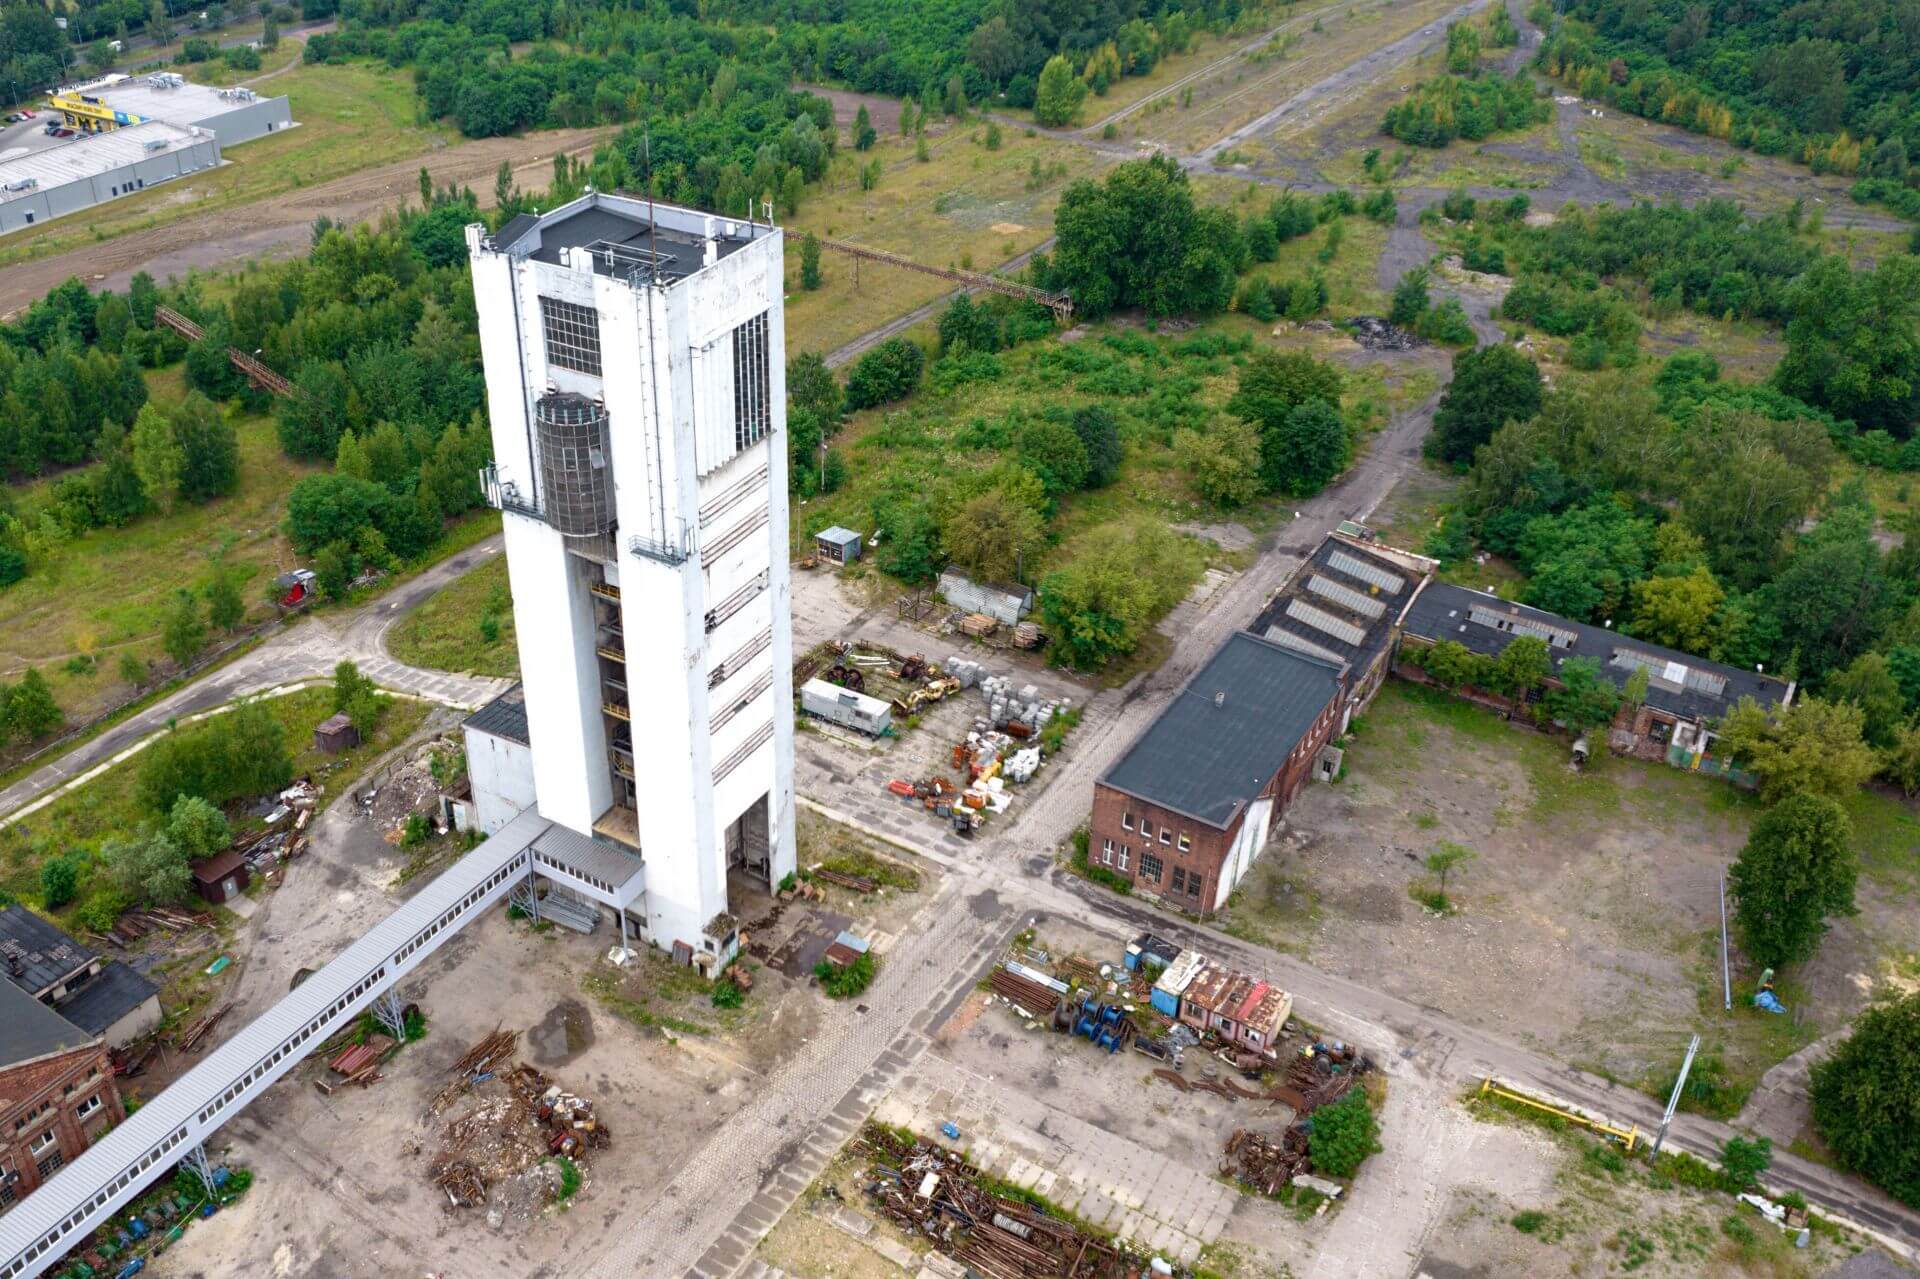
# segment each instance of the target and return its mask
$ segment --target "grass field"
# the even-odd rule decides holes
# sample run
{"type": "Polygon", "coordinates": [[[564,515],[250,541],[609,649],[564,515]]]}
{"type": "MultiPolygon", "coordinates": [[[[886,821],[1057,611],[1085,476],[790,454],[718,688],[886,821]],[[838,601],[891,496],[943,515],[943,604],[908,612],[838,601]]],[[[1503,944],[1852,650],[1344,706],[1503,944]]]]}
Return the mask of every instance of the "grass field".
{"type": "Polygon", "coordinates": [[[953,289],[953,284],[935,277],[867,263],[829,251],[822,254],[823,286],[811,293],[799,290],[800,245],[807,232],[901,254],[927,266],[987,271],[1048,239],[1059,194],[1072,179],[1096,172],[1108,159],[1075,145],[1001,126],[1000,148],[988,150],[984,123],[945,127],[928,135],[929,161],[917,161],[913,142],[887,136],[868,154],[842,149],[824,185],[810,189],[797,216],[785,220],[788,288],[786,319],[789,352],[826,352],[953,289]],[[873,191],[860,191],[858,169],[875,158],[884,169],[873,191]]]}
{"type": "MultiPolygon", "coordinates": [[[[20,899],[38,902],[40,867],[50,858],[72,850],[93,848],[103,838],[135,832],[153,816],[142,809],[136,796],[141,756],[136,756],[0,832],[0,890],[20,899]]],[[[313,727],[333,713],[333,689],[324,684],[265,702],[285,731],[294,755],[294,776],[309,775],[322,790],[321,806],[350,787],[374,760],[415,732],[429,711],[425,703],[394,698],[370,741],[339,755],[325,755],[314,748],[313,727]]],[[[249,822],[237,809],[230,812],[238,831],[249,822]]]]}
{"type": "MultiPolygon", "coordinates": [[[[358,62],[344,65],[301,66],[264,84],[262,92],[288,95],[293,118],[300,126],[222,151],[227,164],[189,179],[168,183],[36,229],[10,234],[0,252],[0,268],[25,259],[72,250],[94,241],[158,227],[186,215],[229,208],[426,151],[454,139],[451,129],[421,122],[412,82],[406,74],[358,62]]],[[[276,50],[267,65],[286,55],[276,50]]]]}
{"type": "MultiPolygon", "coordinates": [[[[0,597],[0,677],[13,678],[28,664],[41,668],[71,719],[80,719],[128,690],[119,670],[123,655],[162,662],[157,640],[168,604],[179,588],[201,590],[218,570],[233,574],[254,615],[265,615],[264,584],[294,562],[279,528],[286,496],[295,481],[317,468],[285,458],[269,418],[245,416],[235,419],[241,454],[239,489],[203,506],[181,503],[169,514],[151,514],[122,529],[96,529],[74,539],[0,597]]],[[[153,400],[175,402],[182,393],[179,368],[149,374],[153,400]]],[[[12,491],[27,508],[45,483],[12,491]]]]}
{"type": "Polygon", "coordinates": [[[412,665],[488,676],[517,677],[519,670],[505,555],[497,556],[439,591],[387,634],[387,649],[394,658],[412,665]],[[497,637],[489,641],[482,632],[482,617],[490,613],[498,619],[497,637]]]}

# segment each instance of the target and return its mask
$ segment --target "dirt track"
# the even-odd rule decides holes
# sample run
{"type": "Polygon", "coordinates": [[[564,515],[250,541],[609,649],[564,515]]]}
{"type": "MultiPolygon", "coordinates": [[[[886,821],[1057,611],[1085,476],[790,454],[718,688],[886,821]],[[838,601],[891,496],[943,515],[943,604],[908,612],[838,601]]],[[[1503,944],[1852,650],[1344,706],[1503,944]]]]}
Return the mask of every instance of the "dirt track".
{"type": "Polygon", "coordinates": [[[17,264],[0,273],[0,319],[39,298],[69,277],[78,276],[97,288],[123,289],[133,273],[145,269],[160,278],[298,250],[310,243],[310,224],[323,214],[338,222],[362,221],[418,193],[418,171],[424,165],[438,185],[449,181],[473,187],[483,206],[492,203],[493,177],[503,159],[512,162],[519,185],[546,187],[553,157],[557,152],[583,153],[615,131],[612,127],[547,131],[527,136],[473,140],[289,192],[238,208],[189,216],[151,231],[122,236],[98,245],[17,264]]]}

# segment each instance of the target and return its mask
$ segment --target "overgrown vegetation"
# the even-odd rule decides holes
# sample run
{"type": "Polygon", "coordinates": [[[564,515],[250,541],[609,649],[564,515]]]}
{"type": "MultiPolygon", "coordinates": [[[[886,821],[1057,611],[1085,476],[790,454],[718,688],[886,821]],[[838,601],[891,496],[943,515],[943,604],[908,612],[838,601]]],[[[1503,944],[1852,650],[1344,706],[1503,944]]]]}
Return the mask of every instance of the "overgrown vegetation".
{"type": "Polygon", "coordinates": [[[824,993],[835,999],[845,999],[857,996],[865,991],[871,983],[876,973],[876,958],[871,951],[863,951],[842,968],[826,960],[821,961],[814,967],[814,975],[824,993]]]}

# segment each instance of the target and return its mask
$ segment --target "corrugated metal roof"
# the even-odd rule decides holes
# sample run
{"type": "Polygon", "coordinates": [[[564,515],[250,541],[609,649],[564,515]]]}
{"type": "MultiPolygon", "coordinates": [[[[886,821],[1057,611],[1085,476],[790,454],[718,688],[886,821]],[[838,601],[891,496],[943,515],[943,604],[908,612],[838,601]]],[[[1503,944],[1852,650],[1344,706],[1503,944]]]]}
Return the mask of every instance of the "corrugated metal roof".
{"type": "Polygon", "coordinates": [[[1206,961],[1200,951],[1186,950],[1166,969],[1155,983],[1155,989],[1177,996],[1182,995],[1206,961]]]}
{"type": "MultiPolygon", "coordinates": [[[[552,824],[530,809],[442,873],[341,953],[109,1133],[0,1218],[0,1264],[7,1264],[83,1207],[96,1194],[179,1129],[197,1125],[197,1116],[292,1035],[320,1016],[420,932],[528,849],[552,824]]],[[[148,1172],[164,1171],[164,1160],[148,1172]]],[[[286,1058],[290,1070],[299,1058],[286,1058]]]]}
{"type": "Polygon", "coordinates": [[[551,858],[591,879],[597,879],[617,889],[643,870],[644,863],[639,856],[555,823],[532,843],[534,850],[551,858]]]}
{"type": "Polygon", "coordinates": [[[530,745],[530,737],[523,685],[516,684],[469,716],[464,722],[464,727],[523,745],[530,745]]]}
{"type": "MultiPolygon", "coordinates": [[[[68,143],[0,162],[0,186],[24,179],[38,179],[39,189],[47,190],[92,177],[190,144],[197,139],[192,130],[161,122],[150,122],[74,139],[68,143]],[[150,151],[148,142],[160,142],[163,146],[150,151]]],[[[0,194],[0,199],[18,197],[23,192],[0,194]]]]}
{"type": "Polygon", "coordinates": [[[35,997],[96,959],[98,954],[24,906],[13,904],[0,911],[0,970],[16,985],[35,997]]]}

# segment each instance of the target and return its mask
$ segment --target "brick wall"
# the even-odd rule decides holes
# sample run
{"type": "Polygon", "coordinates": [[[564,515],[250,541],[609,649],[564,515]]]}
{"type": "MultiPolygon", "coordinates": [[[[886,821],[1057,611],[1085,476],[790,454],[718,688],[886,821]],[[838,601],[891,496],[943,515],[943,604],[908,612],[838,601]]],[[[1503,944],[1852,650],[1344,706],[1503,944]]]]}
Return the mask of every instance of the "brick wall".
{"type": "MultiPolygon", "coordinates": [[[[1168,903],[1199,914],[1210,913],[1224,864],[1241,828],[1241,818],[1222,831],[1097,782],[1089,828],[1088,862],[1128,879],[1139,891],[1164,898],[1168,903]],[[1142,857],[1149,854],[1159,862],[1157,877],[1151,862],[1143,865],[1142,857]],[[1143,820],[1152,833],[1150,846],[1142,837],[1143,820]],[[1180,849],[1181,836],[1186,836],[1189,848],[1180,849]]],[[[1337,690],[1322,716],[1259,796],[1275,798],[1268,831],[1260,833],[1261,845],[1279,823],[1304,782],[1311,776],[1315,758],[1337,731],[1345,693],[1337,690]]]]}
{"type": "Polygon", "coordinates": [[[115,1082],[111,1063],[104,1045],[93,1045],[0,1072],[0,1169],[19,1173],[11,1188],[16,1200],[37,1188],[44,1179],[38,1167],[57,1150],[63,1164],[73,1162],[106,1127],[122,1122],[126,1115],[115,1082]],[[32,1147],[52,1130],[55,1143],[36,1152],[32,1147]],[[97,1096],[100,1102],[83,1120],[78,1114],[80,1108],[97,1096]]]}

